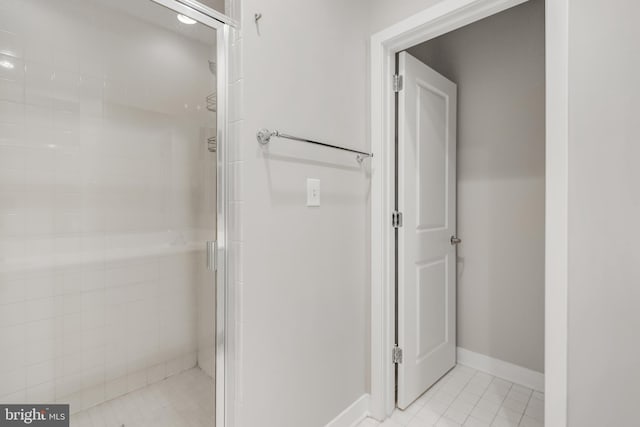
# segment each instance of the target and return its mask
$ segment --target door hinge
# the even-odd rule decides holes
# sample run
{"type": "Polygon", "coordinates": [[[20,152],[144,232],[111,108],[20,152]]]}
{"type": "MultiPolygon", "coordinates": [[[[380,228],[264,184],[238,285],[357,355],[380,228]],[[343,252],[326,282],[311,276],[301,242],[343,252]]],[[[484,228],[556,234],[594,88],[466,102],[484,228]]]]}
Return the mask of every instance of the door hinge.
{"type": "Polygon", "coordinates": [[[392,363],[395,364],[401,364],[403,361],[403,351],[397,344],[393,346],[392,357],[392,363]]]}
{"type": "Polygon", "coordinates": [[[392,212],[392,225],[394,228],[398,228],[402,227],[403,223],[403,216],[402,212],[397,211],[393,211],[395,212],[392,212]]]}
{"type": "Polygon", "coordinates": [[[403,76],[401,75],[396,74],[394,75],[393,76],[393,90],[394,92],[398,92],[402,90],[403,88],[403,76]]]}

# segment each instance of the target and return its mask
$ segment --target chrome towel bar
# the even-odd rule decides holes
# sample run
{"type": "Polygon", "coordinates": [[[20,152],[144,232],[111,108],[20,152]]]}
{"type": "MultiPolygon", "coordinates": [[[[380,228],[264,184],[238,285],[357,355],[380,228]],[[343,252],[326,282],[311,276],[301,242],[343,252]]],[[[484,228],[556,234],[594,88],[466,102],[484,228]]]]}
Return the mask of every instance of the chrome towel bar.
{"type": "Polygon", "coordinates": [[[361,151],[343,147],[294,136],[282,133],[276,130],[272,131],[263,128],[257,131],[256,138],[260,144],[265,145],[269,143],[272,137],[278,137],[322,146],[341,150],[351,152],[356,154],[356,160],[360,163],[366,158],[373,157],[373,153],[369,153],[361,151]]]}

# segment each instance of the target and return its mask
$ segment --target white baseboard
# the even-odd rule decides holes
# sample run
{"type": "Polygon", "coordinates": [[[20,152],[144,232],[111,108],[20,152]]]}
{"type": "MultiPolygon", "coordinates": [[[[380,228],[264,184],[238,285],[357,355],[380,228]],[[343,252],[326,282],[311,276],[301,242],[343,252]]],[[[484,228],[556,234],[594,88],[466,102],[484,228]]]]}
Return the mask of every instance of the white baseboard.
{"type": "Polygon", "coordinates": [[[458,346],[457,351],[457,363],[479,370],[504,379],[533,389],[537,391],[544,392],[544,374],[507,362],[467,350],[458,346]]]}
{"type": "Polygon", "coordinates": [[[340,414],[326,425],[325,427],[354,427],[370,414],[370,394],[364,394],[353,403],[340,414]]]}

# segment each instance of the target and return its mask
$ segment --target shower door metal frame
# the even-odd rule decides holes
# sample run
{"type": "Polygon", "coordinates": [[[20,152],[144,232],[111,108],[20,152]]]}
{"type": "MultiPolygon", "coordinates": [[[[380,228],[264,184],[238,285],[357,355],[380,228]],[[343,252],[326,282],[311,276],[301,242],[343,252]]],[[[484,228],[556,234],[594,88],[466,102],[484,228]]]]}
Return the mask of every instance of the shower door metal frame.
{"type": "Polygon", "coordinates": [[[228,287],[228,266],[229,240],[227,231],[228,217],[228,195],[230,186],[227,149],[228,145],[228,115],[229,95],[228,84],[230,40],[230,30],[238,26],[236,21],[194,0],[150,0],[156,3],[193,19],[200,23],[216,30],[217,93],[217,222],[216,249],[217,253],[216,290],[216,336],[215,397],[215,427],[230,427],[234,425],[233,401],[235,378],[233,366],[232,348],[230,338],[234,337],[234,314],[230,309],[234,307],[233,293],[228,287]]]}

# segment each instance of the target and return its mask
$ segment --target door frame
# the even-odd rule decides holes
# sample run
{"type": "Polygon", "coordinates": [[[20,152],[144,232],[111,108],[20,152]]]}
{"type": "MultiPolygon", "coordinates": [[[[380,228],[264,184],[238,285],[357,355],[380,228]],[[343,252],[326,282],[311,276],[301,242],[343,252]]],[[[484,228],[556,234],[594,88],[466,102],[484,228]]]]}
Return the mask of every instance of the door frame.
{"type": "MultiPolygon", "coordinates": [[[[395,241],[391,218],[394,207],[394,131],[395,109],[392,79],[395,69],[395,54],[403,50],[525,2],[529,0],[444,0],[373,35],[370,43],[370,120],[371,150],[377,155],[372,159],[371,224],[371,354],[371,389],[370,412],[374,418],[382,420],[390,416],[395,407],[394,396],[395,379],[392,352],[394,340],[394,311],[395,241]]],[[[546,0],[545,20],[546,46],[546,145],[545,244],[545,422],[548,427],[562,427],[567,425],[567,267],[568,143],[568,0],[546,0]]]]}
{"type": "Polygon", "coordinates": [[[233,362],[233,338],[235,331],[233,317],[235,313],[229,308],[234,307],[234,293],[229,290],[229,242],[228,233],[229,189],[234,184],[228,166],[229,160],[228,153],[230,145],[237,143],[228,137],[229,116],[228,111],[231,93],[229,85],[231,39],[230,30],[238,28],[238,23],[229,17],[195,0],[151,0],[173,11],[182,14],[216,30],[217,112],[216,180],[217,185],[216,248],[216,323],[215,392],[215,427],[226,427],[234,425],[234,402],[232,398],[235,385],[235,368],[233,362]]]}

